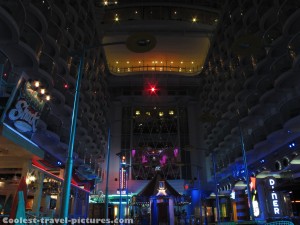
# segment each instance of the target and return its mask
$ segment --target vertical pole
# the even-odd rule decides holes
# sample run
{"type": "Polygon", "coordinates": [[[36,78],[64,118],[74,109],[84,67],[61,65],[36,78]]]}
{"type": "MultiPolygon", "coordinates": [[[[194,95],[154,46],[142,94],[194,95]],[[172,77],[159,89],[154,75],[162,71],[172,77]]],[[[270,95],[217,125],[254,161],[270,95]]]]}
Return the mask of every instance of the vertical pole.
{"type": "Polygon", "coordinates": [[[4,68],[4,64],[0,64],[0,97],[3,96],[4,96],[5,92],[5,86],[6,85],[2,84],[3,74],[4,68]]]}
{"type": "Polygon", "coordinates": [[[212,156],[212,158],[214,171],[215,187],[216,202],[217,214],[217,224],[221,223],[220,222],[220,204],[219,200],[218,189],[217,187],[218,183],[216,173],[216,167],[215,154],[213,151],[212,156]]]}
{"type": "MultiPolygon", "coordinates": [[[[105,219],[108,219],[109,215],[108,210],[108,185],[109,179],[110,159],[110,150],[111,134],[110,134],[111,132],[109,127],[108,131],[108,135],[107,152],[107,158],[106,163],[107,161],[106,168],[106,178],[105,195],[105,219]]],[[[110,224],[108,223],[106,223],[106,225],[110,224]]]]}
{"type": "Polygon", "coordinates": [[[238,125],[240,136],[241,145],[242,149],[243,157],[243,162],[245,173],[246,184],[248,199],[250,214],[250,220],[252,220],[254,219],[253,208],[251,197],[250,189],[249,184],[249,178],[247,162],[245,146],[244,141],[243,135],[240,123],[238,120],[238,125]]]}
{"type": "Polygon", "coordinates": [[[200,169],[198,165],[197,168],[197,176],[198,182],[199,198],[199,205],[200,209],[199,207],[200,219],[200,224],[202,225],[202,194],[201,189],[200,174],[200,169]]]}
{"type": "Polygon", "coordinates": [[[126,170],[126,179],[125,177],[126,181],[126,209],[125,218],[130,218],[130,214],[128,202],[128,179],[129,175],[128,172],[130,167],[127,167],[126,170]],[[127,216],[126,214],[127,212],[127,216]]]}
{"type": "Polygon", "coordinates": [[[85,200],[86,204],[86,209],[85,214],[85,218],[88,218],[89,214],[89,205],[90,207],[89,201],[89,197],[90,195],[87,191],[86,194],[86,202],[85,200]]]}
{"type": "Polygon", "coordinates": [[[74,101],[72,114],[71,127],[69,144],[68,149],[68,154],[65,167],[64,179],[63,190],[63,196],[62,194],[60,217],[65,220],[63,224],[67,224],[66,218],[68,218],[69,204],[70,193],[71,185],[72,172],[73,162],[73,153],[75,141],[76,131],[76,127],[78,111],[80,92],[81,81],[83,72],[84,60],[84,54],[85,52],[84,49],[80,58],[80,62],[78,71],[77,76],[76,87],[74,101]]]}
{"type": "Polygon", "coordinates": [[[122,208],[122,193],[121,186],[121,182],[120,178],[122,177],[122,171],[123,173],[122,168],[121,161],[122,153],[120,156],[120,163],[119,178],[119,190],[120,194],[119,201],[119,222],[121,218],[122,208]]]}

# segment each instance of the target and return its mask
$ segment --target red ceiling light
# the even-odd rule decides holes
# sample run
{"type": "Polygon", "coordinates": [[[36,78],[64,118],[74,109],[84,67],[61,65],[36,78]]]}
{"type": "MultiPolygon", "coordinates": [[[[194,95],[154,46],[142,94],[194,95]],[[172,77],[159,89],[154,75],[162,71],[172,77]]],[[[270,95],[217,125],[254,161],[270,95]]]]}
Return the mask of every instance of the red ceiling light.
{"type": "Polygon", "coordinates": [[[150,85],[149,89],[148,89],[150,93],[150,95],[156,95],[158,90],[156,87],[157,86],[151,85],[150,85]]]}
{"type": "Polygon", "coordinates": [[[64,88],[67,89],[68,89],[68,84],[64,84],[64,88]]]}

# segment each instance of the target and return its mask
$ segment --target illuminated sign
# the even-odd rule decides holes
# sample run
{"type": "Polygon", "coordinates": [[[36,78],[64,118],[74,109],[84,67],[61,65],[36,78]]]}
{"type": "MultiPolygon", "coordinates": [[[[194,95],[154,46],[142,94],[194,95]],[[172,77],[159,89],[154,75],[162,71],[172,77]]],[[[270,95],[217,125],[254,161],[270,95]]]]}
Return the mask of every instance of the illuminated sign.
{"type": "Polygon", "coordinates": [[[231,194],[230,192],[230,197],[231,199],[235,199],[236,198],[236,194],[234,190],[232,190],[231,194]]]}
{"type": "Polygon", "coordinates": [[[45,104],[45,90],[46,89],[42,88],[44,94],[40,94],[40,90],[32,81],[28,81],[26,74],[22,74],[12,94],[1,119],[5,124],[23,135],[30,140],[33,133],[38,133],[37,123],[40,118],[40,116],[45,104]]]}
{"type": "Polygon", "coordinates": [[[260,211],[258,199],[258,196],[256,188],[256,179],[255,177],[251,177],[250,180],[251,181],[249,185],[250,187],[250,191],[252,195],[252,201],[253,213],[255,217],[258,217],[260,215],[260,211]]]}
{"type": "Polygon", "coordinates": [[[274,189],[276,184],[276,182],[274,178],[269,178],[268,180],[268,184],[269,186],[272,190],[270,197],[271,199],[271,203],[273,210],[274,215],[280,215],[280,211],[279,198],[278,193],[276,193],[274,189]]]}
{"type": "Polygon", "coordinates": [[[119,192],[121,189],[121,193],[122,191],[127,189],[127,181],[126,176],[127,174],[125,169],[123,168],[121,168],[119,172],[119,192]]]}
{"type": "Polygon", "coordinates": [[[161,196],[161,195],[165,196],[168,194],[166,192],[165,181],[159,181],[159,187],[158,191],[157,196],[161,196]]]}
{"type": "Polygon", "coordinates": [[[40,117],[39,112],[35,112],[28,104],[25,100],[21,99],[15,104],[15,107],[10,110],[8,116],[10,120],[14,121],[14,126],[21,132],[29,132],[27,131],[35,132],[36,130],[36,123],[37,121],[40,117]]]}

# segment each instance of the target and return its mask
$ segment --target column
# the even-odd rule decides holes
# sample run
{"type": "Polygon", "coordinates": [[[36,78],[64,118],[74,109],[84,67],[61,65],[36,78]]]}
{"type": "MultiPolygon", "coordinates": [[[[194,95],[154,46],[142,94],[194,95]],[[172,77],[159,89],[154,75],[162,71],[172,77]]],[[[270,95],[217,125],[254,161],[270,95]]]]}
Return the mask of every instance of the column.
{"type": "Polygon", "coordinates": [[[70,209],[70,214],[73,215],[74,218],[78,217],[77,216],[77,211],[76,213],[77,209],[78,195],[78,189],[76,188],[72,189],[74,190],[74,195],[71,202],[70,208],[71,210],[70,209]]]}
{"type": "Polygon", "coordinates": [[[49,214],[50,206],[50,202],[51,198],[50,195],[44,195],[41,200],[40,207],[43,207],[43,213],[48,215],[49,214]]]}
{"type": "Polygon", "coordinates": [[[32,210],[38,217],[40,212],[41,201],[43,193],[43,187],[44,173],[43,173],[39,171],[37,176],[36,185],[37,186],[36,190],[34,194],[34,198],[32,210]]]}
{"type": "Polygon", "coordinates": [[[157,199],[154,197],[150,199],[150,210],[151,208],[150,217],[150,225],[157,225],[158,223],[158,214],[157,199]]]}
{"type": "Polygon", "coordinates": [[[235,193],[236,199],[236,203],[237,217],[238,221],[248,220],[250,219],[249,212],[248,201],[246,193],[245,195],[245,190],[236,190],[235,193]]]}
{"type": "Polygon", "coordinates": [[[89,193],[86,192],[84,197],[83,204],[84,205],[83,212],[84,218],[87,218],[89,214],[89,193]]]}
{"type": "Polygon", "coordinates": [[[170,221],[169,225],[174,225],[175,218],[174,213],[174,202],[173,198],[170,197],[169,200],[169,207],[168,205],[169,209],[169,223],[170,221]]]}
{"type": "Polygon", "coordinates": [[[22,174],[21,176],[26,178],[27,174],[27,172],[31,170],[32,168],[31,164],[32,166],[32,160],[30,159],[23,162],[22,170],[22,174]]]}
{"type": "MultiPolygon", "coordinates": [[[[61,201],[62,193],[60,188],[59,194],[58,192],[57,196],[56,207],[55,214],[59,216],[60,215],[61,201]]],[[[63,182],[60,183],[62,183],[61,185],[62,187],[63,182]]]]}

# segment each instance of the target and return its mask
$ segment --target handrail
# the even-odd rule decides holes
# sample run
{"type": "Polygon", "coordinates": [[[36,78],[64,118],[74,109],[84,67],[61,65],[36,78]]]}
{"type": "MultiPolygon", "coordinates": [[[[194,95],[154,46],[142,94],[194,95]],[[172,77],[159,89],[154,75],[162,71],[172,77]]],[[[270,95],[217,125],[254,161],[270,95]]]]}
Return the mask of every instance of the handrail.
{"type": "Polygon", "coordinates": [[[266,225],[294,225],[294,223],[290,221],[286,220],[282,220],[278,221],[275,221],[266,223],[266,225]]]}

